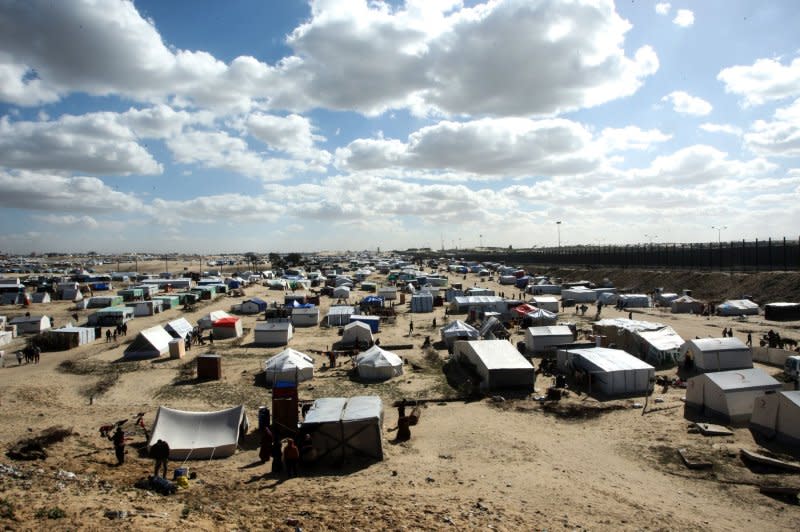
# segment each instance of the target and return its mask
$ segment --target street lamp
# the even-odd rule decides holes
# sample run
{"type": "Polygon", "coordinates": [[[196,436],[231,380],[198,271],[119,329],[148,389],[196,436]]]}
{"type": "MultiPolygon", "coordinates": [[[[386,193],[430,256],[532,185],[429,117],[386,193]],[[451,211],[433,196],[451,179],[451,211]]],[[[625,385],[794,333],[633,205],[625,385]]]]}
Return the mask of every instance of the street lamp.
{"type": "Polygon", "coordinates": [[[645,237],[650,239],[650,243],[652,246],[653,240],[653,239],[658,238],[658,235],[654,235],[650,234],[651,235],[645,234],[645,237]]]}
{"type": "Polygon", "coordinates": [[[560,231],[561,221],[557,221],[556,223],[557,227],[558,243],[558,247],[560,250],[561,244],[560,231]]]}
{"type": "Polygon", "coordinates": [[[718,244],[721,245],[721,231],[728,228],[726,227],[728,226],[712,226],[712,229],[714,229],[718,231],[718,244]]]}

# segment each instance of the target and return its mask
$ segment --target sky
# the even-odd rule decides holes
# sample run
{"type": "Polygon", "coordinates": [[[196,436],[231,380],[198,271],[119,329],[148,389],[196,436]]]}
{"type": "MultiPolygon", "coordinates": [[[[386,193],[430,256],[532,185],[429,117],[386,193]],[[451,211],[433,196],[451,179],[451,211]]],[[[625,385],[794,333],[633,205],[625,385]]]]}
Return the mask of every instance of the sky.
{"type": "Polygon", "coordinates": [[[684,0],[675,2],[590,0],[401,1],[197,0],[189,2],[102,0],[0,0],[0,252],[273,252],[380,249],[556,246],[799,238],[800,209],[800,3],[793,1],[684,0]]]}

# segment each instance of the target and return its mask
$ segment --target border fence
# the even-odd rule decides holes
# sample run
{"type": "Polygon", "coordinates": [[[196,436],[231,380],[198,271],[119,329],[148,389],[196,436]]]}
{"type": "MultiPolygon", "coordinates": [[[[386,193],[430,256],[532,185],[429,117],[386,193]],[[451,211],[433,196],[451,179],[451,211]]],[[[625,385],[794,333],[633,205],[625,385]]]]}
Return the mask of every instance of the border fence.
{"type": "Polygon", "coordinates": [[[458,250],[458,256],[469,260],[484,261],[501,261],[509,263],[576,266],[636,268],[656,268],[743,272],[774,271],[800,271],[800,239],[790,240],[785,238],[779,239],[700,243],[652,243],[646,244],[565,246],[558,248],[543,248],[527,250],[507,250],[490,252],[478,250],[458,250]]]}

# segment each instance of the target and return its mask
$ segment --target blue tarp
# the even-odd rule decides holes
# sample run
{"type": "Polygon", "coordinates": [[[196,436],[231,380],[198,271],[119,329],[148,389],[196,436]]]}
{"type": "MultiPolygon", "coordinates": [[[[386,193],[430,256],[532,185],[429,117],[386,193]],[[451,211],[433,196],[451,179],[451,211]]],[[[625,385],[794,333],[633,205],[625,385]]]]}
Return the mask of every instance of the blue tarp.
{"type": "Polygon", "coordinates": [[[382,306],[384,302],[384,298],[377,296],[367,296],[362,299],[361,304],[368,306],[382,306]]]}
{"type": "Polygon", "coordinates": [[[314,308],[315,305],[311,303],[302,304],[300,303],[296,300],[295,299],[292,303],[293,308],[314,308]]]}

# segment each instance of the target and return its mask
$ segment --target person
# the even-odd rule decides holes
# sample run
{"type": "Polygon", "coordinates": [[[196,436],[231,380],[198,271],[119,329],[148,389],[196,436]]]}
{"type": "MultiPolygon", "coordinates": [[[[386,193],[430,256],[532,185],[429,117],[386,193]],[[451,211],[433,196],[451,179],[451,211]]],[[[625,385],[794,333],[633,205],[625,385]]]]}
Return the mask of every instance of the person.
{"type": "Polygon", "coordinates": [[[314,449],[312,437],[310,433],[306,433],[304,436],[303,441],[301,445],[300,450],[301,461],[305,464],[309,464],[313,461],[316,456],[315,449],[314,449]]]}
{"type": "Polygon", "coordinates": [[[109,438],[113,443],[118,466],[124,464],[125,454],[125,440],[126,442],[125,434],[121,426],[117,426],[116,431],[109,438]]]}
{"type": "Polygon", "coordinates": [[[432,326],[435,328],[437,325],[437,321],[435,316],[434,315],[432,322],[432,326]]]}
{"type": "Polygon", "coordinates": [[[18,361],[18,365],[21,365],[22,363],[23,355],[22,351],[19,351],[19,349],[16,353],[16,357],[18,361]]]}
{"type": "Polygon", "coordinates": [[[409,331],[408,335],[411,336],[413,332],[414,327],[413,320],[411,320],[409,324],[409,331]]]}
{"type": "Polygon", "coordinates": [[[267,425],[265,425],[262,430],[261,437],[259,452],[259,457],[262,464],[267,462],[270,460],[272,451],[273,443],[273,436],[271,431],[267,425]]]}
{"type": "Polygon", "coordinates": [[[167,478],[167,466],[170,452],[170,448],[167,442],[160,439],[151,447],[150,452],[151,456],[154,460],[154,477],[159,476],[159,469],[163,470],[162,478],[167,478]]]}
{"type": "Polygon", "coordinates": [[[186,351],[190,351],[191,347],[191,336],[188,334],[187,334],[184,340],[185,344],[185,349],[186,351]]]}
{"type": "Polygon", "coordinates": [[[752,347],[752,334],[749,332],[748,331],[746,345],[748,345],[750,347],[752,347]]]}
{"type": "Polygon", "coordinates": [[[629,311],[628,315],[628,319],[631,320],[632,320],[632,311],[629,311]]]}
{"type": "Polygon", "coordinates": [[[300,455],[299,450],[293,439],[289,438],[283,451],[283,457],[285,468],[286,466],[287,477],[290,478],[297,476],[297,466],[300,455]]]}
{"type": "Polygon", "coordinates": [[[727,328],[723,328],[722,334],[723,338],[726,338],[728,336],[728,332],[727,328]]]}
{"type": "Polygon", "coordinates": [[[40,361],[41,349],[38,345],[34,345],[33,347],[33,351],[34,363],[38,365],[40,361]]]}
{"type": "Polygon", "coordinates": [[[214,342],[213,331],[212,329],[209,333],[208,337],[210,345],[213,345],[214,342]]]}
{"type": "Polygon", "coordinates": [[[116,342],[117,340],[117,334],[116,330],[115,330],[112,335],[113,341],[116,342]]]}
{"type": "Polygon", "coordinates": [[[4,367],[5,351],[1,350],[0,351],[0,368],[4,367]]]}
{"type": "Polygon", "coordinates": [[[109,343],[111,342],[111,338],[112,334],[110,329],[109,328],[106,332],[106,342],[109,343]]]}

